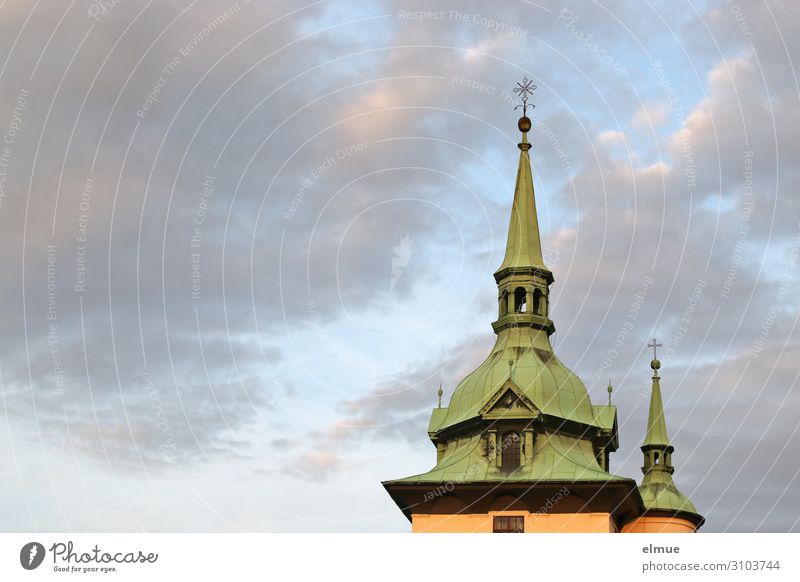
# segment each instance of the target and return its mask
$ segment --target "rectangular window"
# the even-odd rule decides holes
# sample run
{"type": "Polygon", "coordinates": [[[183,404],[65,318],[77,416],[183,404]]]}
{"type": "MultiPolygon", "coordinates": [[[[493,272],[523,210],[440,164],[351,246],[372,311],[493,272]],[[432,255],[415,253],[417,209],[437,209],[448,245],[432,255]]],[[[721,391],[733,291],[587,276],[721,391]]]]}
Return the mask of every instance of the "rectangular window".
{"type": "Polygon", "coordinates": [[[508,471],[512,471],[520,467],[521,455],[521,442],[518,432],[508,432],[503,435],[501,444],[502,450],[502,468],[508,471]]]}
{"type": "Polygon", "coordinates": [[[493,522],[493,533],[524,533],[524,516],[495,516],[493,522]]]}

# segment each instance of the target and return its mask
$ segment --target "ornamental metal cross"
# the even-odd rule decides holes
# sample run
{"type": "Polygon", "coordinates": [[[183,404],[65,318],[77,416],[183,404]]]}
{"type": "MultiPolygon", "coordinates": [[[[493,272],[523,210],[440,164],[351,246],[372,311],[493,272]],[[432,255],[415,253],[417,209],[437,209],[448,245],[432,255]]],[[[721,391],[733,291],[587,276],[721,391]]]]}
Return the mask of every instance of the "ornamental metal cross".
{"type": "MultiPolygon", "coordinates": [[[[527,77],[524,77],[521,83],[517,82],[517,86],[512,90],[522,98],[522,104],[515,107],[515,110],[522,106],[523,109],[523,116],[527,116],[526,113],[528,96],[533,94],[533,91],[537,89],[537,86],[533,84],[532,80],[527,79],[527,77]]],[[[535,105],[530,105],[534,108],[535,108],[535,105]]]]}
{"type": "Polygon", "coordinates": [[[657,360],[657,348],[662,347],[662,344],[657,342],[655,338],[653,338],[653,342],[648,344],[648,347],[653,348],[654,354],[654,360],[657,360]]]}

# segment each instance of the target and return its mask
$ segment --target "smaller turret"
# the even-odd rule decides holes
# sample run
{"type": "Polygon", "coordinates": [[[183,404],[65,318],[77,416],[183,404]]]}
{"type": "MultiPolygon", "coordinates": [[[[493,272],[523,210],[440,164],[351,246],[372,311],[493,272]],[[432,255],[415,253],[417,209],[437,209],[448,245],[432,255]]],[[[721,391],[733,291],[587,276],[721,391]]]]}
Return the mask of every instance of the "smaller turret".
{"type": "Polygon", "coordinates": [[[661,363],[657,358],[657,348],[662,346],[654,341],[648,346],[654,349],[654,357],[650,365],[653,372],[647,432],[641,449],[644,457],[642,469],[644,476],[639,489],[645,508],[643,515],[623,528],[623,532],[650,533],[693,533],[703,524],[704,520],[690,500],[678,490],[673,481],[674,468],[672,464],[672,455],[674,448],[671,444],[668,437],[661,391],[659,371],[661,363]]]}
{"type": "Polygon", "coordinates": [[[653,471],[665,471],[671,474],[675,471],[671,465],[671,454],[674,449],[671,445],[668,438],[660,387],[660,377],[658,371],[662,365],[658,359],[653,359],[650,364],[653,371],[651,395],[647,430],[645,439],[641,448],[644,454],[644,464],[642,470],[646,478],[653,471]]]}

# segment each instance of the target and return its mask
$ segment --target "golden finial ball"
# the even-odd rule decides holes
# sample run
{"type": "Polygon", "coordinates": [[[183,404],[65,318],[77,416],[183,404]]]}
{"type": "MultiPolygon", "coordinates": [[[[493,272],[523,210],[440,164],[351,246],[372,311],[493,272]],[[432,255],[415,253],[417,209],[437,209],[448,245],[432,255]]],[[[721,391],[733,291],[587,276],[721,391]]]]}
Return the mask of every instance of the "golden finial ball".
{"type": "Polygon", "coordinates": [[[651,361],[651,367],[653,370],[657,370],[661,367],[661,363],[659,360],[655,359],[651,361]]]}
{"type": "Polygon", "coordinates": [[[532,125],[531,120],[526,116],[524,116],[519,119],[518,123],[518,127],[521,132],[526,133],[531,129],[532,125]]]}

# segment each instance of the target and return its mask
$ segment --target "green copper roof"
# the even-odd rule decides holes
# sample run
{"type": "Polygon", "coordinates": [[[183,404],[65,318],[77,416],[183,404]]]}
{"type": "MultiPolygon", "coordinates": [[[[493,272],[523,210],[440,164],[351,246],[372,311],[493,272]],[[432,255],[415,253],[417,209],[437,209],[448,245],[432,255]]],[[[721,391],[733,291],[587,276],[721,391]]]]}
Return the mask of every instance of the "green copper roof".
{"type": "Polygon", "coordinates": [[[523,133],[522,143],[519,144],[520,155],[510,222],[505,257],[498,271],[511,267],[517,267],[536,266],[546,268],[543,260],[535,201],[529,154],[530,145],[527,141],[527,135],[523,133]]]}
{"type": "Polygon", "coordinates": [[[660,386],[660,379],[657,371],[660,366],[660,362],[654,359],[651,364],[654,374],[652,380],[652,388],[647,431],[643,446],[657,445],[666,446],[670,446],[665,419],[660,386]]]}
{"type": "Polygon", "coordinates": [[[429,423],[428,430],[429,434],[439,429],[446,416],[448,409],[439,407],[433,409],[429,423]]]}
{"type": "Polygon", "coordinates": [[[500,332],[492,351],[483,363],[460,383],[452,395],[445,418],[439,426],[440,430],[478,416],[482,407],[491,399],[510,377],[522,394],[535,405],[538,410],[545,414],[589,425],[596,426],[594,410],[583,382],[571,371],[563,365],[553,352],[547,334],[525,327],[517,327],[500,332]],[[513,369],[509,367],[509,361],[513,362],[513,369]]]}
{"type": "Polygon", "coordinates": [[[392,481],[390,483],[448,482],[457,483],[466,483],[492,481],[512,482],[529,481],[631,481],[628,479],[613,475],[603,470],[597,463],[590,442],[584,439],[577,439],[560,433],[551,433],[535,438],[532,459],[511,473],[495,466],[487,456],[484,450],[482,435],[476,434],[461,437],[448,443],[446,454],[436,466],[428,472],[392,481]]]}
{"type": "Polygon", "coordinates": [[[650,510],[673,511],[682,511],[697,514],[697,510],[691,501],[676,488],[671,474],[665,471],[651,471],[645,475],[639,489],[641,496],[646,508],[650,510]]]}
{"type": "Polygon", "coordinates": [[[595,421],[595,425],[605,430],[612,430],[617,416],[616,406],[612,405],[593,405],[593,409],[595,421]]]}

